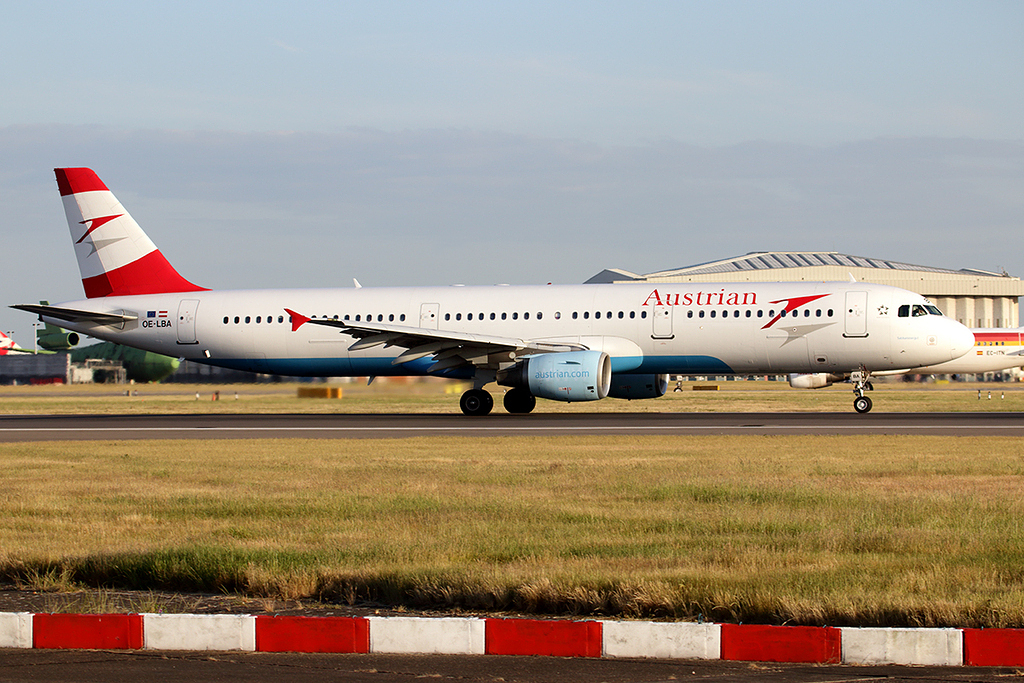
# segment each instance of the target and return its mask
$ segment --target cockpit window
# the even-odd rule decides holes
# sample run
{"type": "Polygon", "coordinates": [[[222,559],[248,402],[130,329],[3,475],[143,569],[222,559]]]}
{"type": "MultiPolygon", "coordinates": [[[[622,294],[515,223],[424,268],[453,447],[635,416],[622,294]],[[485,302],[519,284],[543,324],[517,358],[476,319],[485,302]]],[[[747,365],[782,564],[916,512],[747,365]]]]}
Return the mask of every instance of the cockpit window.
{"type": "Polygon", "coordinates": [[[928,315],[943,315],[939,309],[933,305],[924,305],[916,304],[912,305],[906,304],[900,306],[898,310],[898,317],[918,317],[928,315]]]}

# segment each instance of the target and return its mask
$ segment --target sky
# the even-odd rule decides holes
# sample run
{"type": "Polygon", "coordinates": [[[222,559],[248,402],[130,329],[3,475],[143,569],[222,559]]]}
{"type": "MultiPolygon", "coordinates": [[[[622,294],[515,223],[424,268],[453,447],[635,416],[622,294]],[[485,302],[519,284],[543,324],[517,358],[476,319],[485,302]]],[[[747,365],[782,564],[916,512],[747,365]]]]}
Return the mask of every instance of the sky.
{"type": "Polygon", "coordinates": [[[5,307],[14,303],[79,299],[83,293],[52,171],[59,166],[91,166],[187,279],[214,288],[364,285],[577,283],[610,266],[644,274],[764,250],[827,250],[947,268],[975,268],[1024,276],[1020,239],[1024,196],[1024,2],[738,2],[339,2],[17,3],[0,0],[0,64],[0,204],[4,212],[0,328],[30,346],[32,316],[5,307]]]}

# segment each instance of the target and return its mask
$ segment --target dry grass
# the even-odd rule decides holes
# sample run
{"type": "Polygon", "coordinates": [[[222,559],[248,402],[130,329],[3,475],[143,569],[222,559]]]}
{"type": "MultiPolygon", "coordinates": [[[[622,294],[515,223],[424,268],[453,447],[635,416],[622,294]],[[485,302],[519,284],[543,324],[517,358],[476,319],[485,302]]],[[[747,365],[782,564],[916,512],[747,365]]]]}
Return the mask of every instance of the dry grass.
{"type": "Polygon", "coordinates": [[[1024,616],[1024,444],[1013,438],[871,437],[654,437],[648,437],[122,442],[0,444],[0,576],[44,588],[71,590],[78,585],[156,590],[237,591],[245,595],[475,610],[841,625],[1023,626],[1024,616]]]}
{"type": "MultiPolygon", "coordinates": [[[[125,386],[85,385],[38,387],[0,387],[0,414],[89,414],[324,413],[459,413],[458,397],[468,386],[462,383],[433,379],[378,378],[370,387],[363,380],[340,384],[345,395],[341,400],[297,398],[297,384],[181,385],[139,385],[128,388],[133,394],[125,397],[125,386]],[[211,400],[216,391],[221,392],[219,401],[211,400]]],[[[818,390],[795,390],[782,381],[734,381],[686,382],[680,392],[671,391],[660,399],[632,401],[610,399],[594,402],[569,404],[538,400],[537,412],[815,412],[852,412],[852,385],[844,384],[818,390]],[[693,385],[718,385],[719,391],[693,391],[693,385]]],[[[1024,412],[1024,384],[1016,383],[910,383],[894,378],[876,381],[872,396],[875,412],[970,412],[1009,411],[1024,412]]],[[[502,388],[492,384],[487,387],[495,397],[495,410],[500,411],[502,388]]]]}

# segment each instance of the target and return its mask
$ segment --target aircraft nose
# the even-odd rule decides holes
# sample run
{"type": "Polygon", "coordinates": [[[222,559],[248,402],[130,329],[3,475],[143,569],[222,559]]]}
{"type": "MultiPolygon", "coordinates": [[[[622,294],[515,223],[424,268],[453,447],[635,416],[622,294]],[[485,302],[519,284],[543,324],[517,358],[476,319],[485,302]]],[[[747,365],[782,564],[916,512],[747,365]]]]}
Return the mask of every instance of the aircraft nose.
{"type": "Polygon", "coordinates": [[[951,359],[957,359],[969,352],[973,347],[975,343],[975,339],[973,334],[970,329],[959,323],[951,321],[955,327],[951,332],[950,337],[952,342],[951,347],[951,359]]]}

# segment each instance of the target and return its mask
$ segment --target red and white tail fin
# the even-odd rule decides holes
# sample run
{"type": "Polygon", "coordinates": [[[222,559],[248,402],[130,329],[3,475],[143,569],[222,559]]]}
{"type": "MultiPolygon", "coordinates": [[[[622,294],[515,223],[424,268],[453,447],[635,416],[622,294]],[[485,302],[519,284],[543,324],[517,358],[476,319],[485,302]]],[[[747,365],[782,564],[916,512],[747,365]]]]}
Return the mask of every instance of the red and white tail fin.
{"type": "Polygon", "coordinates": [[[15,346],[14,342],[12,339],[2,332],[0,332],[0,355],[4,355],[15,346]]]}
{"type": "Polygon", "coordinates": [[[6,355],[10,353],[26,353],[27,351],[15,343],[14,340],[2,332],[0,332],[0,356],[6,355]]]}
{"type": "Polygon", "coordinates": [[[87,168],[54,168],[87,298],[110,296],[199,291],[205,289],[186,280],[177,272],[94,172],[87,168]]]}

